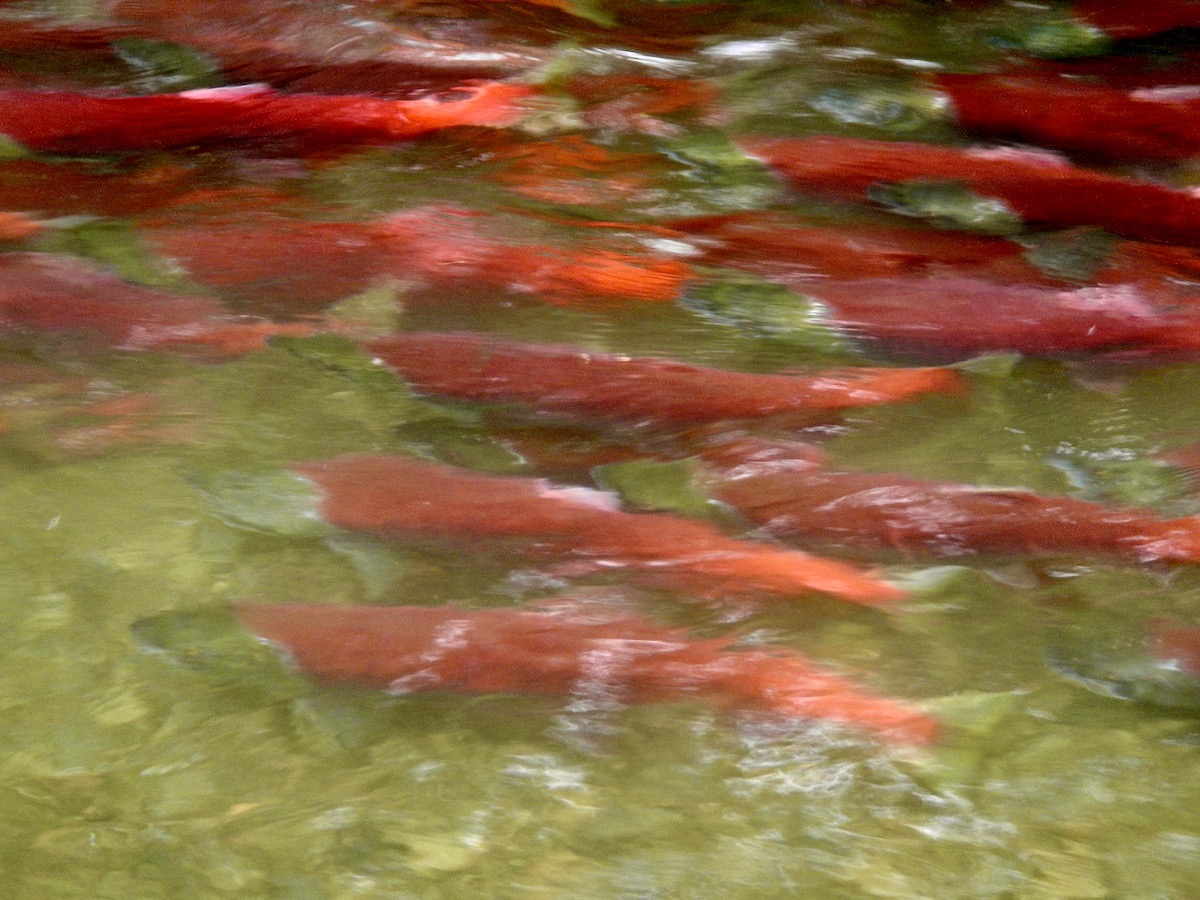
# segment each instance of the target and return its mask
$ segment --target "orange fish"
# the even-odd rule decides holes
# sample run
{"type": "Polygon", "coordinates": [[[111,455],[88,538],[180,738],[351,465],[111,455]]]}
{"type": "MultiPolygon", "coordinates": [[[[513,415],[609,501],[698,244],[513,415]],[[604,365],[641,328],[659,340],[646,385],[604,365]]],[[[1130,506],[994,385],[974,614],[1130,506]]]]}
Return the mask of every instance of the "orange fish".
{"type": "Polygon", "coordinates": [[[402,539],[426,537],[507,540],[521,553],[582,561],[597,570],[625,569],[682,587],[695,586],[740,595],[759,593],[788,596],[818,591],[861,604],[878,605],[904,598],[903,591],[851,565],[761,543],[731,538],[707,523],[666,514],[624,512],[610,495],[586,488],[557,486],[542,479],[492,476],[446,465],[397,456],[350,455],[289,466],[315,488],[313,513],[331,526],[402,539]]]}
{"type": "Polygon", "coordinates": [[[655,253],[631,241],[608,237],[602,246],[577,247],[516,240],[511,234],[542,230],[545,226],[525,216],[483,214],[459,208],[427,206],[403,211],[369,222],[316,222],[249,214],[224,216],[192,224],[151,223],[142,231],[149,245],[187,271],[196,280],[251,303],[269,303],[291,311],[308,310],[366,287],[374,277],[390,275],[404,282],[442,290],[467,286],[532,296],[563,305],[627,301],[670,302],[679,296],[692,271],[684,262],[655,253]]]}
{"type": "Polygon", "coordinates": [[[960,374],[953,369],[849,368],[818,373],[808,377],[741,373],[684,364],[670,360],[590,352],[569,346],[521,344],[473,334],[406,333],[365,341],[364,348],[423,392],[473,400],[529,403],[538,410],[660,426],[768,417],[811,411],[825,411],[903,401],[926,393],[957,394],[966,390],[960,374]]]}
{"type": "Polygon", "coordinates": [[[895,701],[866,695],[844,679],[822,670],[792,650],[731,651],[729,639],[694,640],[681,630],[662,627],[627,613],[606,615],[580,602],[562,602],[540,611],[443,607],[237,604],[234,610],[248,630],[282,648],[299,669],[325,681],[358,683],[399,693],[438,691],[465,693],[516,693],[556,696],[600,695],[608,699],[639,703],[688,698],[762,710],[786,716],[823,719],[867,730],[886,740],[909,744],[927,743],[938,734],[935,720],[895,701]]]}

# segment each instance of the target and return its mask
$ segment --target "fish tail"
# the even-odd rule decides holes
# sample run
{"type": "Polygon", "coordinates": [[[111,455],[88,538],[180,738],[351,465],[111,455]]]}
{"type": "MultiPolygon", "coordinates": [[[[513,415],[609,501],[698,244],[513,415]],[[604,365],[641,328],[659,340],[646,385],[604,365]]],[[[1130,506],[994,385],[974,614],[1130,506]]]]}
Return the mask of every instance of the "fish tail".
{"type": "Polygon", "coordinates": [[[624,298],[648,302],[670,302],[677,298],[690,274],[689,266],[678,260],[647,260],[612,251],[601,251],[587,254],[580,253],[550,262],[543,270],[535,288],[552,300],[557,297],[567,300],[594,298],[624,298]]]}
{"type": "Polygon", "coordinates": [[[771,711],[782,714],[831,721],[852,727],[865,729],[890,742],[913,745],[930,744],[938,735],[941,726],[935,719],[914,707],[893,699],[865,693],[850,681],[823,670],[796,654],[774,655],[767,653],[728,653],[723,661],[727,665],[723,678],[730,690],[771,711]]]}
{"type": "Polygon", "coordinates": [[[415,124],[433,129],[455,126],[477,126],[506,127],[517,123],[525,113],[518,102],[533,95],[535,91],[532,85],[492,81],[464,85],[457,91],[468,95],[462,99],[443,100],[428,98],[410,101],[395,101],[404,104],[396,124],[407,135],[415,124]]]}
{"type": "Polygon", "coordinates": [[[1140,533],[1129,539],[1129,543],[1135,548],[1136,556],[1145,561],[1200,562],[1200,517],[1184,517],[1155,523],[1142,529],[1140,533]]]}
{"type": "Polygon", "coordinates": [[[775,594],[791,594],[815,591],[828,594],[850,602],[868,606],[884,606],[906,599],[906,592],[869,572],[849,564],[793,550],[786,550],[767,545],[748,545],[737,551],[717,552],[699,559],[683,560],[691,571],[708,578],[727,580],[745,590],[754,590],[775,594]]]}

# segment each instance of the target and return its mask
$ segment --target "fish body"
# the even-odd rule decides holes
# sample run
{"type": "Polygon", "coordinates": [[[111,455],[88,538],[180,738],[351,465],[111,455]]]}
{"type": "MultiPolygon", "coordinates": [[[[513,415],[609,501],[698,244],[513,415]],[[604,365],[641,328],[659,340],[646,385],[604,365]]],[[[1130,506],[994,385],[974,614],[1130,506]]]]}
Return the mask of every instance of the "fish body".
{"type": "Polygon", "coordinates": [[[297,323],[273,323],[230,316],[214,298],[181,295],[127,282],[100,267],[80,259],[45,253],[15,252],[0,254],[0,327],[15,332],[66,334],[93,338],[105,345],[134,349],[165,348],[186,346],[216,348],[224,352],[240,353],[263,347],[267,338],[275,334],[310,334],[311,326],[297,323]]]}
{"type": "Polygon", "coordinates": [[[426,537],[508,540],[526,554],[589,561],[604,569],[626,569],[677,585],[703,587],[741,595],[758,593],[787,596],[819,591],[853,602],[875,605],[903,599],[904,592],[851,565],[765,544],[731,538],[707,523],[666,514],[625,512],[609,494],[585,488],[557,486],[542,479],[494,476],[400,456],[352,455],[291,465],[290,470],[317,488],[317,516],[328,525],[399,539],[426,537]]]}
{"type": "Polygon", "coordinates": [[[142,96],[111,96],[95,93],[9,90],[0,92],[0,132],[33,151],[71,155],[160,150],[234,143],[255,145],[290,144],[313,150],[360,144],[384,144],[409,139],[455,125],[500,126],[512,124],[522,115],[517,102],[531,93],[529,86],[489,82],[461,86],[462,99],[383,100],[370,95],[285,94],[259,84],[142,96]]]}
{"type": "Polygon", "coordinates": [[[682,630],[665,628],[629,614],[606,615],[581,603],[562,603],[547,610],[467,609],[451,607],[289,605],[239,604],[234,611],[248,630],[284,649],[300,670],[326,681],[357,683],[394,692],[441,691],[482,694],[513,693],[558,696],[597,695],[625,702],[652,702],[690,697],[799,717],[825,719],[868,730],[884,738],[904,743],[923,743],[934,738],[938,725],[925,715],[898,702],[864,694],[845,679],[823,671],[792,650],[730,651],[728,639],[691,640],[682,630]]]}
{"type": "Polygon", "coordinates": [[[852,368],[821,373],[810,377],[741,373],[684,364],[670,360],[591,352],[568,346],[521,344],[473,334],[408,333],[368,340],[363,347],[421,391],[470,400],[523,402],[545,411],[659,426],[688,425],[732,419],[762,418],[790,413],[833,410],[900,401],[925,393],[957,394],[965,390],[965,383],[955,369],[920,369],[852,368]]]}
{"type": "Polygon", "coordinates": [[[1099,30],[1109,37],[1115,39],[1137,39],[1149,37],[1176,29],[1200,27],[1200,8],[1190,0],[1156,0],[1151,4],[1139,3],[1132,0],[1075,0],[1070,7],[1075,18],[1099,30]]]}
{"type": "Polygon", "coordinates": [[[924,274],[969,273],[1005,273],[1036,280],[1038,272],[1020,259],[1023,247],[1007,239],[906,228],[837,226],[801,227],[781,216],[756,212],[673,220],[670,225],[683,234],[702,239],[696,243],[704,263],[734,267],[797,284],[833,279],[883,278],[924,274]]]}
{"type": "Polygon", "coordinates": [[[936,89],[951,99],[958,122],[965,130],[995,139],[1015,139],[1060,150],[1116,159],[1184,160],[1200,152],[1200,85],[1128,90],[1066,78],[1029,75],[944,74],[931,80],[936,89]]]}
{"type": "Polygon", "coordinates": [[[826,323],[849,336],[877,341],[896,348],[937,355],[958,355],[1013,350],[1037,357],[1083,353],[1190,354],[1200,348],[1200,308],[1181,305],[1172,290],[1145,283],[1102,284],[1083,286],[1001,282],[983,278],[949,275],[940,277],[902,277],[794,283],[787,285],[826,306],[826,323]]]}
{"type": "Polygon", "coordinates": [[[1147,510],[1107,506],[1074,498],[1039,495],[1029,491],[922,480],[901,475],[840,471],[824,467],[802,453],[791,459],[769,443],[746,439],[717,446],[701,454],[718,472],[708,486],[709,493],[773,535],[784,539],[824,541],[855,549],[898,551],[905,554],[956,557],[984,553],[1038,554],[1084,552],[1111,554],[1137,561],[1200,562],[1200,518],[1164,519],[1147,510]]]}
{"type": "Polygon", "coordinates": [[[742,138],[739,142],[744,151],[768,164],[795,187],[853,200],[864,200],[875,185],[920,182],[949,182],[961,184],[977,194],[1002,203],[1025,222],[1062,227],[1093,225],[1123,237],[1193,246],[1200,244],[1200,196],[1154,183],[1081,168],[1050,152],[984,147],[963,148],[899,141],[892,142],[829,136],[805,138],[742,138]]]}
{"type": "Polygon", "coordinates": [[[558,305],[593,305],[617,302],[670,302],[678,297],[691,273],[685,262],[615,240],[595,249],[512,240],[511,234],[537,225],[517,216],[488,216],[457,207],[424,206],[398,212],[376,220],[356,222],[309,221],[238,211],[225,212],[200,222],[177,221],[160,216],[142,229],[148,244],[204,284],[256,304],[266,302],[292,311],[309,310],[367,287],[376,277],[393,277],[416,291],[424,287],[443,298],[449,288],[475,287],[483,290],[533,296],[558,305]]]}

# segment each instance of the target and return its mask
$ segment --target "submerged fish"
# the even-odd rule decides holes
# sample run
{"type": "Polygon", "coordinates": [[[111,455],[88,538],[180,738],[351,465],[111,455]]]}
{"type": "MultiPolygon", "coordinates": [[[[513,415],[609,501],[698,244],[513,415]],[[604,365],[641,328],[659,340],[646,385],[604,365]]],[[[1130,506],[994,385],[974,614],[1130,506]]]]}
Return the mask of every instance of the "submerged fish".
{"type": "Polygon", "coordinates": [[[81,162],[11,159],[0,161],[0,209],[56,215],[126,216],[175,203],[202,183],[205,176],[212,178],[214,173],[205,171],[203,164],[192,167],[170,164],[160,164],[134,169],[118,169],[111,165],[91,165],[81,162]]]}
{"type": "Polygon", "coordinates": [[[783,300],[733,292],[692,302],[700,312],[753,329],[758,327],[779,331],[812,329],[814,322],[847,338],[881,342],[891,349],[915,352],[932,359],[958,358],[981,353],[1010,350],[1037,356],[1060,356],[1084,353],[1139,355],[1191,355],[1200,349],[1200,305],[1182,303],[1175,290],[1149,282],[1076,286],[1005,282],[966,276],[897,277],[815,281],[776,275],[776,279],[803,296],[783,300]],[[787,318],[787,309],[793,309],[794,323],[787,318]]]}
{"type": "Polygon", "coordinates": [[[671,220],[670,226],[696,239],[701,261],[708,264],[730,266],[795,285],[831,279],[877,278],[921,274],[972,274],[1008,275],[1023,279],[1037,278],[1037,271],[1021,259],[1022,246],[1002,238],[909,228],[870,226],[804,226],[776,213],[753,212],[671,220]]]}
{"type": "Polygon", "coordinates": [[[920,276],[963,277],[998,284],[1056,287],[1086,283],[1151,285],[1154,299],[1162,298],[1164,306],[1200,301],[1200,294],[1187,286],[1200,281],[1200,249],[1120,239],[1095,228],[1082,227],[1015,239],[913,227],[802,226],[793,218],[774,213],[755,212],[671,220],[671,227],[695,240],[696,262],[742,269],[802,292],[807,288],[838,280],[915,278],[920,276]],[[1171,288],[1170,299],[1162,292],[1163,287],[1171,288]]]}
{"type": "MultiPolygon", "coordinates": [[[[1148,159],[1182,160],[1200,154],[1200,87],[1190,86],[1127,90],[1067,78],[1039,75],[944,74],[933,77],[933,86],[950,98],[959,124],[966,130],[996,139],[1016,139],[1061,150],[1120,159],[1148,159]]],[[[1193,12],[1199,25],[1200,12],[1193,12]]]]}
{"type": "Polygon", "coordinates": [[[1200,628],[1158,619],[1135,624],[1119,613],[1101,610],[1075,611],[1070,620],[1050,633],[1046,654],[1047,662],[1052,670],[1099,694],[1157,707],[1195,712],[1200,710],[1200,628]]]}
{"type": "Polygon", "coordinates": [[[1065,227],[1092,224],[1112,233],[1133,238],[1194,246],[1200,244],[1200,196],[1154,183],[1077,167],[1052,152],[980,147],[963,148],[908,142],[892,142],[828,136],[805,138],[743,138],[738,142],[749,155],[759,158],[798,188],[860,201],[881,193],[882,185],[961,185],[995,207],[991,212],[1020,218],[1010,226],[1019,228],[1020,222],[1065,227]]]}
{"type": "Polygon", "coordinates": [[[302,323],[275,323],[232,316],[213,298],[180,295],[124,281],[103,268],[80,259],[42,253],[0,253],[0,327],[8,331],[92,336],[107,345],[136,349],[183,347],[211,348],[236,353],[261,348],[271,335],[306,335],[313,327],[302,323]]]}
{"type": "Polygon", "coordinates": [[[385,100],[368,95],[283,94],[260,84],[142,96],[112,96],[74,92],[0,91],[0,132],[31,150],[49,153],[84,155],[109,152],[158,150],[230,143],[300,146],[305,149],[323,149],[359,144],[383,144],[404,140],[456,125],[505,126],[520,119],[519,101],[533,92],[525,85],[488,82],[459,86],[460,99],[385,100]]]}
{"type": "Polygon", "coordinates": [[[965,382],[956,370],[945,368],[906,369],[850,368],[819,373],[806,377],[732,372],[660,359],[591,352],[570,346],[521,344],[475,334],[410,333],[367,340],[363,347],[421,391],[471,400],[524,402],[539,410],[661,426],[681,425],[857,407],[903,401],[927,393],[954,394],[965,391],[965,382]]]}
{"type": "Polygon", "coordinates": [[[1070,8],[1074,18],[1100,31],[1111,39],[1139,39],[1182,28],[1200,28],[1200,7],[1190,0],[1156,0],[1152,3],[1142,3],[1135,0],[1074,0],[1070,8]]]}
{"type": "Polygon", "coordinates": [[[516,693],[561,696],[599,694],[619,701],[652,702],[689,697],[796,717],[824,719],[870,731],[882,738],[902,743],[925,743],[938,733],[935,720],[898,702],[862,693],[847,680],[821,670],[796,652],[782,649],[745,651],[729,650],[730,639],[691,640],[682,630],[662,627],[627,613],[606,614],[580,602],[564,602],[540,611],[443,607],[236,604],[235,613],[248,630],[282,648],[300,670],[327,681],[358,683],[395,692],[444,691],[467,693],[516,693]]]}
{"type": "Polygon", "coordinates": [[[272,300],[291,309],[312,307],[365,287],[373,278],[388,275],[410,284],[441,288],[470,286],[527,295],[564,305],[620,301],[668,302],[677,298],[691,273],[687,264],[631,241],[610,237],[601,245],[583,247],[518,240],[515,236],[544,227],[525,216],[484,214],[457,207],[425,205],[366,222],[317,222],[248,215],[230,215],[196,223],[150,222],[144,230],[147,242],[204,284],[243,295],[252,301],[272,300]]]}
{"type": "Polygon", "coordinates": [[[832,542],[846,547],[954,557],[980,553],[1032,553],[1087,552],[1113,554],[1137,561],[1200,562],[1200,518],[1162,519],[1149,510],[1108,506],[1067,497],[1046,496],[1018,489],[984,488],[965,484],[927,481],[902,475],[839,471],[826,468],[810,454],[767,441],[742,439],[715,445],[701,456],[716,472],[706,485],[708,492],[775,537],[832,542]]]}
{"type": "Polygon", "coordinates": [[[761,543],[731,538],[707,523],[665,514],[624,512],[611,495],[587,488],[558,486],[542,479],[493,476],[443,464],[398,456],[349,455],[290,465],[287,477],[263,476],[257,491],[253,476],[231,474],[229,482],[214,485],[213,497],[219,513],[235,524],[275,531],[308,533],[316,526],[333,526],[407,541],[424,537],[503,541],[522,554],[579,562],[597,571],[628,570],[671,585],[735,595],[768,594],[790,596],[819,591],[856,603],[878,605],[902,599],[903,591],[851,565],[761,543]]]}
{"type": "Polygon", "coordinates": [[[1150,653],[1165,664],[1200,679],[1200,627],[1192,626],[1180,626],[1160,621],[1151,623],[1149,638],[1150,653]]]}
{"type": "Polygon", "coordinates": [[[0,24],[0,52],[11,53],[85,51],[109,53],[113,43],[127,38],[140,36],[140,28],[126,24],[73,24],[51,19],[5,19],[0,24]]]}

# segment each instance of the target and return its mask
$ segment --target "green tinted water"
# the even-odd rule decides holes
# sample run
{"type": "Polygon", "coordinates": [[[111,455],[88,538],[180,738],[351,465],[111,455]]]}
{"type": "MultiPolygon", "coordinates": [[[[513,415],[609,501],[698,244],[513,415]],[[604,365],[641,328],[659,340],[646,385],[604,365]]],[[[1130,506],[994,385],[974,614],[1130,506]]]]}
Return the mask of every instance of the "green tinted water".
{"type": "MultiPolygon", "coordinates": [[[[565,589],[551,574],[471,546],[399,546],[341,535],[265,535],[226,525],[205,492],[218,476],[346,452],[416,452],[494,472],[529,473],[474,408],[426,402],[358,360],[283,345],[220,364],[167,354],[99,353],[27,336],[6,341],[0,356],[0,519],[0,869],[10,898],[702,898],[1188,898],[1200,877],[1200,726],[1194,717],[1093,694],[1047,668],[1047,647],[1092,647],[1155,616],[1200,617],[1200,570],[1099,563],[1082,557],[897,565],[888,571],[920,585],[916,599],[894,616],[801,597],[737,615],[641,589],[635,595],[649,614],[715,635],[729,630],[801,649],[880,692],[921,701],[948,724],[945,740],[929,751],[893,751],[842,729],[718,714],[691,702],[613,708],[544,698],[403,696],[316,686],[221,630],[220,611],[231,601],[517,604],[565,589]],[[177,609],[218,617],[202,653],[154,654],[134,623],[177,609]],[[152,396],[144,412],[111,417],[83,405],[130,394],[152,396]]],[[[970,375],[970,396],[855,412],[826,444],[836,462],[851,467],[1145,504],[1174,515],[1197,511],[1181,480],[1151,454],[1200,435],[1199,368],[1185,363],[1115,371],[1022,360],[1012,370],[970,375]]],[[[820,131],[938,137],[898,106],[872,107],[873,121],[833,89],[895,82],[892,57],[957,65],[985,54],[983,14],[934,13],[922,5],[870,10],[832,5],[795,13],[793,25],[755,25],[747,12],[740,36],[782,46],[761,59],[716,41],[692,62],[741,91],[739,127],[794,133],[820,131]]],[[[679,307],[568,311],[520,299],[403,311],[402,327],[470,328],[754,370],[846,359],[835,346],[758,338],[679,307]]],[[[499,204],[486,157],[441,137],[403,150],[359,153],[303,179],[297,190],[358,213],[440,199],[499,204]]],[[[761,207],[782,197],[763,171],[721,158],[720,130],[702,126],[663,138],[618,138],[655,155],[653,187],[629,196],[627,215],[646,218],[761,207]]],[[[156,278],[119,228],[61,249],[103,256],[133,278],[156,278]]],[[[808,212],[858,216],[812,204],[808,212]]]]}

